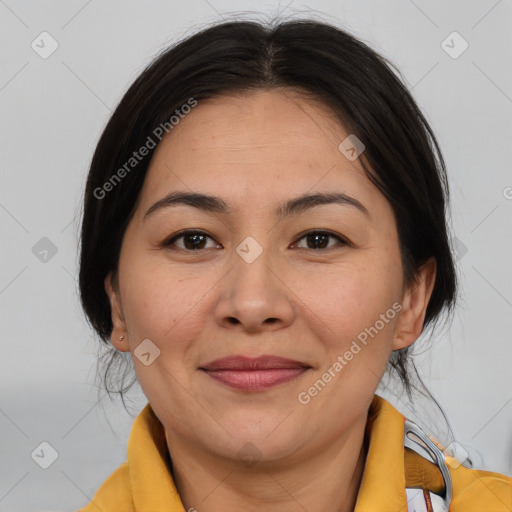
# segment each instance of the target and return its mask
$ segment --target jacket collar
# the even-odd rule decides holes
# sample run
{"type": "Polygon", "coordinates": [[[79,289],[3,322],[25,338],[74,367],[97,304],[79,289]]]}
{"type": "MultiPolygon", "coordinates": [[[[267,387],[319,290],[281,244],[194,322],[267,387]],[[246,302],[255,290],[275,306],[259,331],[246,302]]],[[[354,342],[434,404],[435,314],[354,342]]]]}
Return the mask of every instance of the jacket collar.
{"type": "Polygon", "coordinates": [[[370,406],[366,430],[369,443],[367,457],[356,505],[355,512],[373,512],[383,509],[385,503],[385,509],[400,512],[407,512],[407,503],[405,487],[404,454],[403,438],[405,418],[392,405],[382,398],[375,395],[370,406]]]}
{"type": "MultiPolygon", "coordinates": [[[[403,436],[404,428],[404,417],[390,403],[375,394],[370,407],[367,425],[368,453],[357,501],[355,512],[374,512],[386,504],[386,509],[398,512],[405,512],[407,508],[405,485],[403,436]]],[[[130,483],[135,511],[140,512],[181,512],[185,511],[168,466],[168,450],[163,426],[148,403],[134,421],[128,443],[127,454],[130,483]]]]}
{"type": "Polygon", "coordinates": [[[148,403],[134,421],[128,442],[127,451],[127,458],[134,510],[138,512],[185,512],[184,506],[181,501],[167,463],[168,457],[168,449],[163,426],[148,403]]]}

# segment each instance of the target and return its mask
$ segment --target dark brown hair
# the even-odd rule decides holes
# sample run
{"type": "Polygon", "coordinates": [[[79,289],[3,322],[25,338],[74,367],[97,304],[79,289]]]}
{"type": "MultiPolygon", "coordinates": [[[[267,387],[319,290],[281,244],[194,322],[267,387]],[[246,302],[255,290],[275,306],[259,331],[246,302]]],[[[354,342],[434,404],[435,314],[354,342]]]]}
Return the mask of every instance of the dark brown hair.
{"type": "MultiPolygon", "coordinates": [[[[447,228],[448,186],[444,161],[432,130],[392,64],[351,34],[327,23],[304,19],[288,21],[275,21],[265,24],[254,21],[232,21],[214,24],[168,48],[155,58],[129,88],[113,113],[98,142],[89,171],[85,193],[81,238],[79,282],[81,301],[89,322],[107,347],[103,379],[106,391],[123,394],[135,381],[123,388],[129,365],[125,367],[119,391],[110,388],[109,381],[117,382],[120,362],[130,362],[108,342],[112,329],[110,305],[104,287],[104,279],[110,271],[116,272],[123,235],[134,211],[154,149],[106,193],[97,193],[148,139],[158,126],[164,126],[171,116],[192,98],[199,101],[221,95],[238,94],[257,89],[293,88],[326,105],[350,133],[355,135],[364,143],[365,151],[360,157],[367,176],[389,201],[395,213],[405,282],[411,285],[420,266],[433,256],[437,263],[437,273],[433,292],[426,311],[424,328],[436,323],[442,311],[452,312],[456,297],[456,276],[447,228]]],[[[389,367],[396,371],[410,397],[409,349],[393,352],[389,367]]]]}

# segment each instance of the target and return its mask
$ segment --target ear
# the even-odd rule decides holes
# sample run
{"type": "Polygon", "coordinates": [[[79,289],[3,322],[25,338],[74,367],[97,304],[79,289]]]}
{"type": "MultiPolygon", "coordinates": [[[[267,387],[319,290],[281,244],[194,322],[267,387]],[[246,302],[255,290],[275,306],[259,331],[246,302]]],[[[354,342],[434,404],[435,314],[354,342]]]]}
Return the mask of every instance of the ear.
{"type": "Polygon", "coordinates": [[[393,350],[403,349],[413,344],[420,335],[422,331],[427,307],[431,296],[435,281],[436,273],[436,261],[432,256],[419,270],[415,281],[406,289],[401,303],[403,308],[397,321],[395,329],[396,334],[393,344],[393,350]]]}
{"type": "Polygon", "coordinates": [[[105,289],[110,301],[111,315],[113,327],[111,335],[111,342],[114,347],[120,351],[127,352],[130,350],[129,344],[127,338],[126,327],[123,314],[122,313],[122,309],[118,287],[114,282],[112,272],[109,272],[104,281],[105,289]],[[123,336],[122,340],[118,339],[123,336]]]}

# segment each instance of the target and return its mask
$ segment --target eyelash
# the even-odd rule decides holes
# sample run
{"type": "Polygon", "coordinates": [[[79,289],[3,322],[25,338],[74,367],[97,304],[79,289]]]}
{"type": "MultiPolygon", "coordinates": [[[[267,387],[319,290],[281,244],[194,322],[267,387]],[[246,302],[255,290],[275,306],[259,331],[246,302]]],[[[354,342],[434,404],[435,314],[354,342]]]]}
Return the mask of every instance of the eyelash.
{"type": "MultiPolygon", "coordinates": [[[[163,241],[160,245],[165,248],[171,248],[174,250],[178,250],[185,251],[190,253],[195,252],[200,252],[206,249],[198,249],[192,250],[179,247],[172,247],[175,241],[188,235],[202,235],[213,240],[215,240],[205,232],[198,230],[184,230],[163,241]]],[[[297,240],[300,241],[309,235],[316,234],[328,235],[329,237],[338,239],[341,246],[352,246],[351,242],[342,236],[326,230],[311,230],[302,234],[297,240]]],[[[304,250],[312,252],[317,252],[326,251],[337,247],[336,245],[334,246],[322,249],[317,249],[299,248],[300,250],[304,250]]]]}

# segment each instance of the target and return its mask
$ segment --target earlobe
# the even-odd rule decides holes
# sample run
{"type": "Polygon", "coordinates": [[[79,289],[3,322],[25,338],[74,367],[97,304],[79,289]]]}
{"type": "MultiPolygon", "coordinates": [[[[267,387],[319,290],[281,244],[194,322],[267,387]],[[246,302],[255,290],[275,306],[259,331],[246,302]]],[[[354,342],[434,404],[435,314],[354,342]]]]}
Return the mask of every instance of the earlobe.
{"type": "Polygon", "coordinates": [[[393,350],[403,349],[413,344],[420,335],[423,329],[425,314],[434,287],[436,272],[436,260],[432,257],[418,270],[415,281],[408,288],[405,292],[402,302],[402,310],[395,327],[395,337],[393,343],[393,350]]]}
{"type": "Polygon", "coordinates": [[[130,349],[126,334],[126,328],[124,318],[122,312],[122,308],[120,300],[118,287],[114,284],[112,272],[109,272],[104,281],[105,290],[109,298],[111,313],[111,318],[113,327],[111,335],[111,343],[118,351],[128,352],[130,349]]]}

